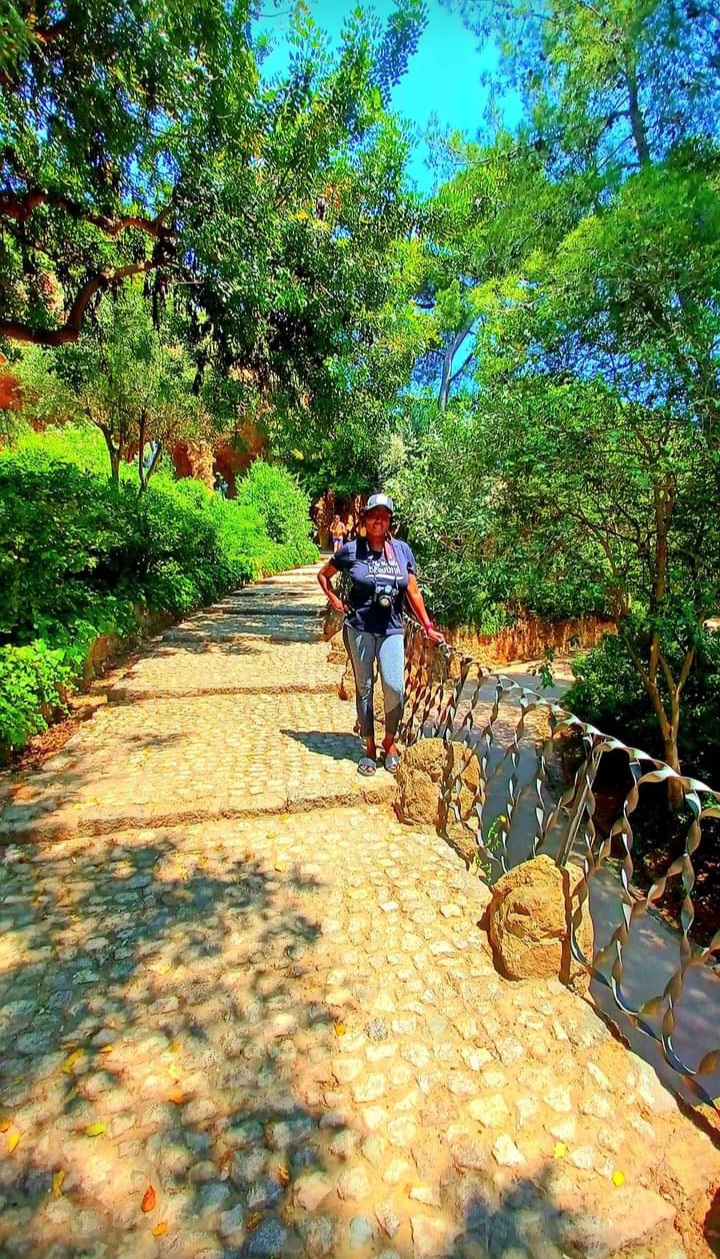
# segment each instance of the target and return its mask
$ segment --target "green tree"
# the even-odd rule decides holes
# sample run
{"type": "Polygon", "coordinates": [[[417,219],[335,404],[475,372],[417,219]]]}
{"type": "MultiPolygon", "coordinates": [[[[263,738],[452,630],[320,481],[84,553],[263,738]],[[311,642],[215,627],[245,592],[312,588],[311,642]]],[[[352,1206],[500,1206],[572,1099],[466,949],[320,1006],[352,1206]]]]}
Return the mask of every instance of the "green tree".
{"type": "Polygon", "coordinates": [[[575,221],[573,205],[564,188],[547,180],[542,159],[532,147],[520,146],[509,135],[499,133],[493,144],[481,145],[455,141],[455,156],[463,165],[437,192],[427,207],[424,235],[409,263],[413,301],[418,312],[425,313],[425,346],[415,373],[420,383],[437,385],[439,408],[444,411],[452,394],[469,386],[477,362],[481,330],[490,328],[498,305],[514,299],[518,271],[530,251],[558,243],[575,221]]]}
{"type": "Polygon", "coordinates": [[[143,494],[165,448],[181,439],[209,436],[210,418],[192,389],[195,367],[181,344],[166,341],[153,325],[149,306],[137,284],[128,286],[102,304],[76,345],[53,351],[32,347],[17,366],[25,397],[24,414],[36,422],[58,422],[81,418],[99,429],[107,446],[112,482],[118,486],[121,465],[135,455],[141,493],[143,494]]]}
{"type": "MultiPolygon", "coordinates": [[[[460,250],[435,249],[447,262],[450,299],[466,303],[480,285],[484,315],[474,324],[471,390],[475,471],[466,463],[485,509],[486,583],[495,597],[520,599],[545,611],[604,609],[612,615],[658,724],[667,760],[677,769],[683,692],[694,667],[705,618],[718,607],[720,572],[716,505],[720,491],[718,387],[720,380],[720,203],[716,57],[718,15],[708,6],[678,6],[668,0],[629,5],[625,0],[553,0],[542,6],[511,0],[485,5],[468,1],[457,6],[482,37],[496,40],[501,56],[495,93],[518,91],[526,109],[514,139],[497,137],[509,171],[511,215],[501,181],[488,188],[487,202],[469,202],[483,243],[473,272],[461,251],[469,237],[460,215],[460,250]],[[507,224],[511,248],[490,253],[484,245],[507,224]]],[[[487,157],[467,151],[466,165],[439,194],[455,206],[487,157]]],[[[456,303],[454,327],[462,328],[463,309],[456,303]]]]}
{"type": "Polygon", "coordinates": [[[143,0],[91,0],[90,5],[41,10],[33,3],[5,3],[6,44],[0,83],[0,215],[4,225],[2,266],[7,279],[0,309],[0,336],[53,346],[77,340],[86,312],[98,294],[139,271],[152,274],[157,306],[169,285],[185,295],[188,336],[201,368],[214,357],[223,370],[240,364],[253,388],[283,390],[292,402],[327,385],[323,364],[342,352],[360,320],[385,300],[381,272],[373,263],[404,211],[393,195],[397,148],[384,109],[389,86],[402,72],[424,22],[423,0],[400,0],[384,29],[358,12],[347,21],[339,53],[333,57],[303,4],[297,7],[291,38],[293,53],[288,77],[264,86],[257,65],[263,49],[247,0],[210,0],[183,13],[172,3],[145,4],[143,0]]]}
{"type": "Polygon", "coordinates": [[[187,157],[188,120],[201,111],[209,131],[227,114],[226,99],[251,95],[258,75],[246,41],[247,2],[214,0],[182,10],[171,3],[146,4],[143,0],[90,0],[86,5],[38,3],[33,0],[5,0],[0,13],[0,122],[0,216],[3,222],[2,265],[4,277],[0,335],[53,346],[76,340],[89,304],[96,294],[130,275],[177,265],[177,173],[187,157]]]}
{"type": "Polygon", "coordinates": [[[673,0],[550,0],[540,5],[531,0],[443,0],[447,7],[458,10],[483,44],[494,43],[500,54],[499,65],[487,73],[497,96],[509,91],[519,95],[525,108],[519,135],[530,139],[556,171],[566,175],[583,171],[592,177],[597,194],[606,183],[651,160],[659,160],[689,137],[718,134],[720,89],[717,70],[720,16],[715,5],[701,0],[684,3],[673,0]]]}

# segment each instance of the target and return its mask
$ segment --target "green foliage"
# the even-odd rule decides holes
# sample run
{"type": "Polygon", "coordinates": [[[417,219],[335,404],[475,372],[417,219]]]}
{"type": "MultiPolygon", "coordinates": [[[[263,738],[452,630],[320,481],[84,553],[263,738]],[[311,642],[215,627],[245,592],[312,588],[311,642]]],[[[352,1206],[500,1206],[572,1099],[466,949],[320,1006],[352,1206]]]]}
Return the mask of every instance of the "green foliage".
{"type": "MultiPolygon", "coordinates": [[[[616,635],[607,635],[598,646],[578,657],[573,665],[574,682],[562,702],[579,716],[606,732],[661,758],[664,753],[663,743],[640,680],[624,645],[616,635]]],[[[679,735],[679,748],[683,772],[714,785],[720,780],[720,633],[706,631],[698,641],[697,662],[685,689],[679,735]]],[[[672,662],[675,668],[679,667],[678,652],[672,662]]]]}
{"type": "Polygon", "coordinates": [[[215,370],[224,383],[234,368],[235,404],[245,418],[256,411],[259,397],[272,395],[282,426],[276,436],[282,454],[303,444],[290,430],[325,432],[353,409],[349,378],[366,373],[377,318],[393,290],[395,241],[413,227],[418,208],[404,188],[405,130],[386,113],[389,88],[402,75],[425,22],[424,0],[398,0],[384,26],[359,8],[349,16],[335,53],[303,3],[295,8],[290,23],[291,58],[287,76],[262,82],[263,16],[245,0],[207,0],[185,15],[169,0],[148,7],[142,0],[97,0],[65,11],[57,24],[13,0],[2,8],[5,42],[0,80],[0,197],[1,239],[0,335],[54,345],[73,340],[107,303],[102,295],[142,273],[152,293],[154,320],[172,289],[174,313],[201,374],[215,370]]]}
{"type": "Polygon", "coordinates": [[[50,649],[42,639],[21,647],[9,646],[0,647],[0,744],[22,747],[31,735],[47,728],[47,720],[53,711],[62,707],[61,689],[70,684],[72,672],[62,649],[50,649]]]}
{"type": "MultiPolygon", "coordinates": [[[[107,476],[107,451],[102,435],[95,427],[79,422],[60,425],[51,424],[40,431],[25,429],[11,444],[13,453],[41,460],[45,456],[51,460],[71,464],[80,469],[101,476],[107,476]]],[[[135,467],[124,463],[121,467],[121,478],[130,480],[137,486],[135,467]]]]}
{"type": "MultiPolygon", "coordinates": [[[[577,555],[541,541],[527,525],[534,518],[525,499],[528,487],[524,474],[504,477],[500,462],[508,457],[507,437],[501,426],[505,405],[490,409],[486,398],[451,400],[447,412],[427,415],[424,402],[418,399],[414,419],[406,433],[404,462],[383,482],[395,498],[400,524],[414,548],[434,611],[447,624],[470,624],[482,633],[496,633],[523,609],[554,620],[604,609],[603,590],[592,583],[589,571],[577,565],[577,555]]],[[[528,453],[528,464],[532,467],[532,452],[528,453]]]]}
{"type": "Polygon", "coordinates": [[[424,405],[421,399],[409,412],[405,436],[406,460],[383,482],[396,504],[396,524],[412,545],[419,566],[423,588],[427,591],[433,612],[446,623],[466,622],[488,633],[507,618],[488,595],[484,571],[483,540],[485,534],[484,505],[475,471],[474,450],[474,421],[471,414],[455,403],[447,413],[432,414],[428,423],[424,405]]]}
{"type": "Polygon", "coordinates": [[[515,91],[524,103],[524,127],[557,171],[570,178],[580,170],[586,181],[610,182],[648,158],[656,159],[691,135],[717,135],[718,113],[717,42],[720,25],[717,9],[713,4],[679,4],[672,0],[549,0],[540,7],[532,0],[443,0],[447,7],[459,9],[484,46],[491,40],[500,52],[499,65],[490,72],[495,92],[515,91]]]}
{"type": "Polygon", "coordinates": [[[3,654],[0,743],[20,745],[31,731],[42,728],[44,707],[55,702],[57,688],[82,673],[89,646],[101,634],[136,635],[142,611],[183,613],[211,601],[227,589],[267,573],[316,559],[317,553],[308,536],[307,502],[286,472],[268,467],[249,477],[252,491],[245,502],[225,501],[194,480],[175,482],[159,474],[142,497],[137,495],[137,482],[124,477],[115,491],[97,467],[97,454],[84,429],[47,433],[46,450],[37,435],[28,436],[13,450],[0,452],[0,650],[3,654]],[[265,520],[275,522],[274,537],[265,529],[265,520]]]}
{"type": "Polygon", "coordinates": [[[256,512],[261,520],[266,533],[284,557],[283,567],[291,567],[313,562],[317,555],[317,550],[310,540],[310,500],[290,474],[282,467],[255,460],[245,478],[238,485],[236,501],[238,508],[247,507],[256,512]]]}
{"type": "Polygon", "coordinates": [[[447,444],[459,464],[455,469],[434,441],[432,423],[409,451],[411,467],[400,472],[398,489],[423,520],[408,527],[426,535],[428,569],[444,560],[475,580],[442,603],[473,616],[473,587],[512,609],[514,602],[550,617],[597,611],[613,617],[651,719],[661,732],[664,758],[678,768],[678,740],[704,625],[720,601],[720,531],[716,507],[720,490],[720,411],[717,404],[720,334],[720,138],[715,48],[720,27],[713,6],[677,6],[670,0],[600,0],[593,5],[557,0],[538,7],[529,0],[449,0],[484,40],[495,40],[500,58],[490,73],[496,93],[517,92],[526,109],[513,138],[495,126],[485,147],[454,144],[461,167],[435,195],[415,272],[417,300],[438,333],[419,369],[440,378],[439,406],[456,392],[447,444]]]}
{"type": "Polygon", "coordinates": [[[162,449],[175,442],[210,436],[211,420],[193,386],[195,372],[187,351],[174,339],[169,317],[161,332],[153,324],[151,308],[138,283],[129,283],[117,295],[101,304],[91,327],[85,328],[77,343],[53,351],[34,346],[27,348],[13,366],[23,395],[22,417],[37,424],[86,421],[95,426],[103,437],[112,477],[117,482],[123,462],[132,454],[136,459],[142,492],[157,467],[162,449]],[[152,457],[147,457],[147,445],[151,445],[152,457]]]}

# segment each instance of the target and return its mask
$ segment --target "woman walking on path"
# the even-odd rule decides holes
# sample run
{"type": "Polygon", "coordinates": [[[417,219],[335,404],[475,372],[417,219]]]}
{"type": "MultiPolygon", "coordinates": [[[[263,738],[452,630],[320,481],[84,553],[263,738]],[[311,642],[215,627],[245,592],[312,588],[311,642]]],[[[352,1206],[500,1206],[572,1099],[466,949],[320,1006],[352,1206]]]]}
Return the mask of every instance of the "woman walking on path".
{"type": "Polygon", "coordinates": [[[392,538],[390,532],[394,507],[392,499],[380,493],[370,497],[362,515],[366,535],[341,547],[318,573],[318,580],[332,607],[344,615],[343,635],[354,672],[359,732],[365,743],[365,753],[359,763],[357,771],[364,775],[375,774],[377,754],[374,732],[373,694],[374,668],[377,659],[383,689],[385,713],[385,735],[382,744],[385,769],[394,774],[400,760],[395,738],[402,714],[404,701],[404,660],[403,605],[406,598],[431,641],[444,642],[442,634],[434,628],[426,610],[417,580],[414,556],[407,543],[392,538]],[[331,580],[339,572],[347,573],[350,581],[349,606],[344,605],[331,586],[331,580]]]}

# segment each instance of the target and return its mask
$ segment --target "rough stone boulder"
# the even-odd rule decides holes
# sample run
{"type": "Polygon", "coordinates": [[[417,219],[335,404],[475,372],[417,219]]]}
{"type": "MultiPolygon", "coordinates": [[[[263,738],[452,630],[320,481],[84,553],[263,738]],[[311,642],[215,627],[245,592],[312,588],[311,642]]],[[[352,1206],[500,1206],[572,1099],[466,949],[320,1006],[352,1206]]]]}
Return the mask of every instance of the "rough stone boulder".
{"type": "MultiPolygon", "coordinates": [[[[497,968],[509,979],[542,978],[556,977],[574,991],[585,992],[589,984],[589,975],[571,956],[568,928],[570,906],[575,909],[574,888],[580,876],[580,871],[560,870],[548,856],[542,855],[517,866],[500,879],[495,886],[487,918],[490,939],[497,968]]],[[[593,950],[593,927],[586,905],[577,936],[585,957],[591,958],[593,950]]]]}
{"type": "MultiPolygon", "coordinates": [[[[441,822],[440,796],[441,782],[447,759],[447,748],[441,738],[421,739],[410,747],[402,757],[397,775],[398,791],[395,803],[395,809],[401,821],[438,827],[441,822]]],[[[462,771],[459,799],[461,813],[464,817],[470,810],[479,781],[479,764],[473,756],[462,771]]],[[[468,863],[476,856],[477,848],[471,833],[450,817],[447,824],[447,839],[468,863]]],[[[463,754],[462,748],[451,744],[454,768],[463,754]]]]}
{"type": "Polygon", "coordinates": [[[447,753],[443,742],[440,738],[420,739],[407,750],[401,759],[396,778],[398,789],[395,807],[400,821],[437,826],[440,784],[447,753]]]}

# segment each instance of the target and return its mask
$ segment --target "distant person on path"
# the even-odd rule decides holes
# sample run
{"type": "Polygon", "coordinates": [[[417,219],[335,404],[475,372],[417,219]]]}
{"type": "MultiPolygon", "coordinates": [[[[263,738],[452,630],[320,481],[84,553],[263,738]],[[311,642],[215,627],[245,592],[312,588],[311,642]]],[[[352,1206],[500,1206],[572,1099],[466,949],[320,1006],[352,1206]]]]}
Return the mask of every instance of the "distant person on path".
{"type": "Polygon", "coordinates": [[[339,515],[336,513],[333,519],[330,530],[333,544],[333,552],[336,553],[343,545],[346,532],[346,527],[339,515]]]}
{"type": "Polygon", "coordinates": [[[408,544],[392,537],[390,531],[394,509],[393,500],[383,494],[374,494],[369,498],[361,519],[366,534],[340,548],[319,572],[318,580],[332,607],[344,615],[343,636],[352,664],[355,682],[359,734],[366,746],[358,767],[359,774],[370,775],[376,772],[377,752],[374,734],[373,691],[375,664],[377,660],[383,688],[385,715],[385,736],[382,743],[383,766],[392,774],[398,769],[399,755],[395,740],[404,705],[404,659],[403,606],[406,598],[430,639],[436,642],[444,641],[442,634],[435,629],[426,610],[417,580],[415,559],[408,544]],[[347,608],[333,590],[331,580],[339,572],[348,573],[350,586],[347,608]]]}

